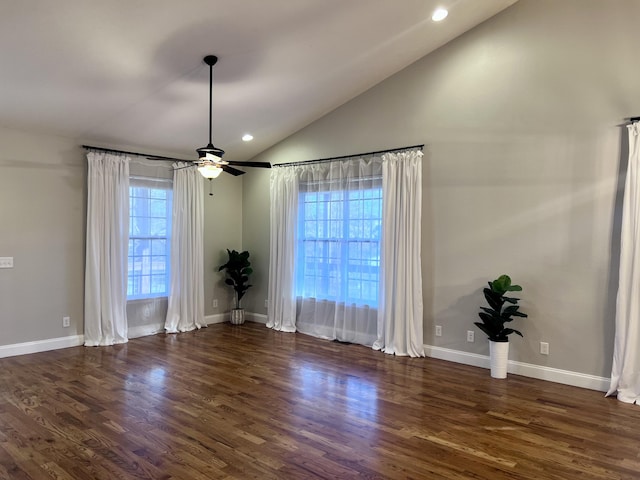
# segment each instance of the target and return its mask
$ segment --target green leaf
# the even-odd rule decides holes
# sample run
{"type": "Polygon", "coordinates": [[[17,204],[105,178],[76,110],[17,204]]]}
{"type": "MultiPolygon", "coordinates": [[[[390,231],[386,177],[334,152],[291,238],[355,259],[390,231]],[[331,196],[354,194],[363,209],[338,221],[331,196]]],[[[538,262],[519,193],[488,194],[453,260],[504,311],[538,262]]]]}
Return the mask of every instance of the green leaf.
{"type": "Polygon", "coordinates": [[[491,339],[493,335],[491,331],[484,325],[483,324],[478,322],[474,322],[475,325],[481,330],[491,339]]]}
{"type": "Polygon", "coordinates": [[[503,331],[503,333],[505,336],[510,334],[515,333],[522,337],[523,337],[522,333],[517,330],[509,328],[505,328],[503,331]]]}
{"type": "Polygon", "coordinates": [[[501,295],[507,291],[508,291],[511,285],[511,278],[507,275],[502,275],[492,282],[491,283],[491,289],[495,292],[501,294],[501,295]]]}
{"type": "Polygon", "coordinates": [[[480,307],[482,310],[490,315],[498,316],[499,314],[500,313],[495,310],[487,307],[480,307]]]}
{"type": "Polygon", "coordinates": [[[490,327],[494,327],[502,322],[496,321],[496,317],[493,316],[483,312],[479,312],[478,314],[481,319],[482,319],[484,324],[490,327]]]}
{"type": "Polygon", "coordinates": [[[519,307],[518,305],[511,305],[506,307],[505,307],[502,312],[503,316],[506,315],[513,315],[518,311],[519,307]]]}
{"type": "Polygon", "coordinates": [[[502,296],[491,290],[492,289],[485,288],[483,291],[485,298],[489,304],[491,308],[497,311],[501,310],[504,303],[502,296]]]}

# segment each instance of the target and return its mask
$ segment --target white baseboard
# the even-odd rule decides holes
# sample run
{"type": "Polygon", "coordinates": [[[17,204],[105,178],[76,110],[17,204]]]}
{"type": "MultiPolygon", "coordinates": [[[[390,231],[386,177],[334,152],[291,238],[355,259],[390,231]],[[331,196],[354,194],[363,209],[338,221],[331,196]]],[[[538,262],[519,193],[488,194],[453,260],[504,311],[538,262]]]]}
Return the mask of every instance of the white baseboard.
{"type": "Polygon", "coordinates": [[[38,341],[25,342],[23,343],[0,346],[0,358],[36,353],[71,347],[80,346],[84,344],[84,335],[76,335],[74,336],[62,337],[38,341]]]}
{"type": "MultiPolygon", "coordinates": [[[[225,313],[206,316],[205,319],[207,325],[228,322],[230,321],[230,313],[229,312],[225,313]]],[[[261,314],[245,311],[245,320],[252,322],[266,324],[267,322],[267,315],[261,314]]]]}
{"type": "Polygon", "coordinates": [[[265,324],[266,325],[268,317],[264,314],[260,314],[251,312],[246,312],[246,320],[249,321],[257,323],[265,324]]]}
{"type": "Polygon", "coordinates": [[[229,320],[229,315],[231,314],[225,313],[219,313],[221,314],[217,314],[209,315],[205,316],[205,323],[208,325],[222,323],[229,320]]]}
{"type": "MultiPolygon", "coordinates": [[[[508,372],[514,374],[593,390],[606,392],[610,384],[610,379],[581,373],[509,360],[508,365],[508,372]]],[[[478,367],[490,369],[490,364],[489,357],[482,355],[438,347],[425,345],[425,354],[430,357],[478,367]]]]}

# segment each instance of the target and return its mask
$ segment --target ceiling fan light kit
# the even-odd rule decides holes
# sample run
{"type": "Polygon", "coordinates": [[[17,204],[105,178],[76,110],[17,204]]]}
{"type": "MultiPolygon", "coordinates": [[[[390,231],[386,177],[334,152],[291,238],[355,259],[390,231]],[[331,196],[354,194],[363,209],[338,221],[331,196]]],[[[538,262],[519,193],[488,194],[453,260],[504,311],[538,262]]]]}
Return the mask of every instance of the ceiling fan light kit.
{"type": "Polygon", "coordinates": [[[209,179],[217,178],[221,174],[223,170],[220,166],[207,162],[208,163],[201,164],[198,168],[198,170],[203,177],[209,179]]]}

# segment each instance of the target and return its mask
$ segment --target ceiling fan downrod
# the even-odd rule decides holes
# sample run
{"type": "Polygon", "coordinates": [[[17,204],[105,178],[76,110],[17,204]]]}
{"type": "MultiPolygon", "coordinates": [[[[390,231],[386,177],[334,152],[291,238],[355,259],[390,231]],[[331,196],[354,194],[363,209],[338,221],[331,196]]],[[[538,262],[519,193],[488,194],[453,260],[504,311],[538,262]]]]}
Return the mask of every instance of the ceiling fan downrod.
{"type": "Polygon", "coordinates": [[[213,82],[213,66],[218,62],[218,57],[214,55],[208,55],[204,57],[204,61],[209,67],[210,74],[209,91],[209,143],[207,147],[213,147],[212,140],[212,106],[213,102],[212,98],[213,82]]]}
{"type": "Polygon", "coordinates": [[[204,61],[209,67],[210,72],[209,93],[209,142],[207,146],[196,149],[200,160],[211,159],[206,155],[211,155],[218,158],[213,158],[213,160],[220,160],[225,152],[221,149],[214,146],[212,140],[212,120],[213,100],[212,96],[213,84],[213,66],[218,62],[218,57],[214,55],[208,55],[204,57],[204,61]]]}

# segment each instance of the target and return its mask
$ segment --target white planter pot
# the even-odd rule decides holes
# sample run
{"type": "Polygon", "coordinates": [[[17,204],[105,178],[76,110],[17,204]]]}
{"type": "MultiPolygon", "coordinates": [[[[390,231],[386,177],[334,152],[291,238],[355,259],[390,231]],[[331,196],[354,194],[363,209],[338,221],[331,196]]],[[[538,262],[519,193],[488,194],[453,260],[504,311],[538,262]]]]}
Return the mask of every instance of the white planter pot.
{"type": "Polygon", "coordinates": [[[245,312],[243,308],[235,308],[231,310],[231,321],[230,319],[231,324],[235,325],[239,325],[244,324],[245,320],[245,312]]]}
{"type": "Polygon", "coordinates": [[[503,379],[507,377],[507,370],[509,346],[509,342],[499,342],[489,341],[490,345],[490,354],[491,376],[494,378],[503,379]]]}

